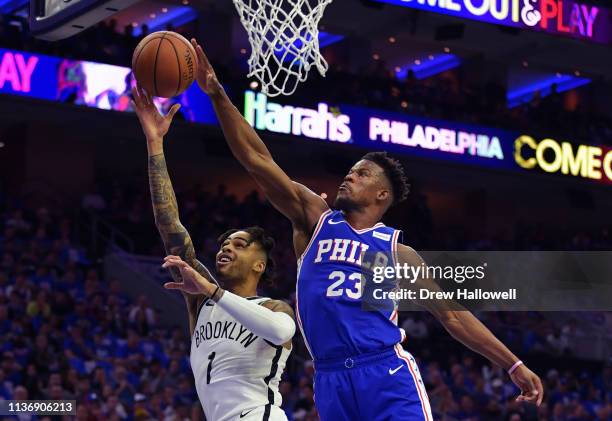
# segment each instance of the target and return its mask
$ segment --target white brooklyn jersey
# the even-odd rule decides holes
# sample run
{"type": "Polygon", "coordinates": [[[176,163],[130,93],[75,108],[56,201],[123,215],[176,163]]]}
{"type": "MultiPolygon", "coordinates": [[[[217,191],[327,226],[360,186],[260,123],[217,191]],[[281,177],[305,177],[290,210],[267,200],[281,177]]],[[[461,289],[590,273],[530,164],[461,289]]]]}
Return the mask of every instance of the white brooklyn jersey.
{"type": "MultiPolygon", "coordinates": [[[[207,299],[200,307],[196,325],[191,340],[190,362],[194,374],[196,389],[206,417],[207,421],[246,420],[283,420],[287,419],[280,407],[282,400],[278,387],[290,351],[284,347],[275,345],[249,331],[212,300],[207,299]]],[[[260,304],[270,298],[252,297],[248,299],[260,304]]]]}

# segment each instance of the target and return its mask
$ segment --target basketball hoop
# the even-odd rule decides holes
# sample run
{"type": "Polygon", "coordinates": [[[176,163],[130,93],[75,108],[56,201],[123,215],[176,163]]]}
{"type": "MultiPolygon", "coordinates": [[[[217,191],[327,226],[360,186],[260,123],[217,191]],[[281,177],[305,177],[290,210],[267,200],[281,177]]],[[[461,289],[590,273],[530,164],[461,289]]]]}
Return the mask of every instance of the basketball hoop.
{"type": "Polygon", "coordinates": [[[294,93],[299,83],[305,81],[311,68],[315,66],[323,77],[329,66],[319,51],[318,24],[326,8],[333,0],[233,0],[241,21],[247,32],[252,51],[248,61],[249,67],[248,77],[255,77],[261,84],[263,93],[271,97],[279,95],[290,95],[294,93]]]}

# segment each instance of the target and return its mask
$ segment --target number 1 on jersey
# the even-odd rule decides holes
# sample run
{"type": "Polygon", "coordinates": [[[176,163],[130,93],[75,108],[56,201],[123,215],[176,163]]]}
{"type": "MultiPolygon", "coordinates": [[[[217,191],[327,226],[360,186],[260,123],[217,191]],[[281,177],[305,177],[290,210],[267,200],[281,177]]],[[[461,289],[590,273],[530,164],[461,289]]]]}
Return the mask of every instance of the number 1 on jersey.
{"type": "Polygon", "coordinates": [[[211,377],[212,363],[215,357],[216,352],[211,352],[208,357],[209,361],[207,368],[207,384],[210,384],[211,377]]]}

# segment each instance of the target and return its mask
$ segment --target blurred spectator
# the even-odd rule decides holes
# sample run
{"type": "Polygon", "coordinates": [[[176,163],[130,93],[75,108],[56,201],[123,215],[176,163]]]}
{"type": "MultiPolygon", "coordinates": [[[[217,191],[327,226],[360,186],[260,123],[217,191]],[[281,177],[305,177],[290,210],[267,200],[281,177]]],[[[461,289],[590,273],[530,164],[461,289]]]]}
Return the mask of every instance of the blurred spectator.
{"type": "Polygon", "coordinates": [[[307,381],[303,378],[300,382],[299,391],[299,396],[293,408],[293,416],[295,420],[306,420],[312,413],[315,408],[314,405],[314,397],[313,386],[311,382],[307,381]]]}
{"type": "Polygon", "coordinates": [[[88,210],[93,210],[99,212],[105,211],[107,205],[105,199],[101,194],[97,185],[96,188],[91,192],[84,195],[82,201],[82,208],[88,210]]]}
{"type": "Polygon", "coordinates": [[[154,327],[155,323],[155,312],[148,306],[147,299],[145,295],[141,295],[138,299],[138,304],[132,307],[129,314],[128,319],[131,325],[135,327],[141,334],[146,334],[154,327]]]}
{"type": "Polygon", "coordinates": [[[549,333],[546,338],[547,342],[551,348],[552,352],[561,355],[569,353],[570,350],[568,337],[564,334],[561,333],[560,329],[555,328],[553,332],[549,333]]]}
{"type": "Polygon", "coordinates": [[[406,334],[410,339],[419,341],[423,340],[427,338],[429,333],[427,326],[423,320],[416,314],[410,314],[404,321],[401,326],[404,330],[406,334]]]}

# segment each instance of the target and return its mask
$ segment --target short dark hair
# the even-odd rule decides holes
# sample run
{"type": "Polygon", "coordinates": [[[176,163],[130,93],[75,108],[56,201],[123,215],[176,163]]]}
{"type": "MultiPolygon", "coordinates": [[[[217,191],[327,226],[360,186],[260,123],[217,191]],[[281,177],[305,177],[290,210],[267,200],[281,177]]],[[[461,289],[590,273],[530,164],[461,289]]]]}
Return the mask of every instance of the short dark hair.
{"type": "Polygon", "coordinates": [[[220,235],[217,240],[221,244],[231,235],[239,231],[247,232],[250,236],[250,243],[258,243],[266,255],[266,267],[260,278],[261,282],[268,286],[272,286],[274,281],[275,263],[272,257],[272,250],[275,245],[274,239],[266,233],[264,229],[258,226],[253,226],[241,229],[231,229],[220,235]]]}
{"type": "Polygon", "coordinates": [[[407,197],[410,190],[410,186],[407,180],[402,164],[397,160],[389,156],[384,150],[380,152],[372,152],[368,153],[362,157],[362,160],[368,160],[378,165],[382,168],[392,187],[393,199],[393,204],[394,204],[404,201],[407,197]]]}

